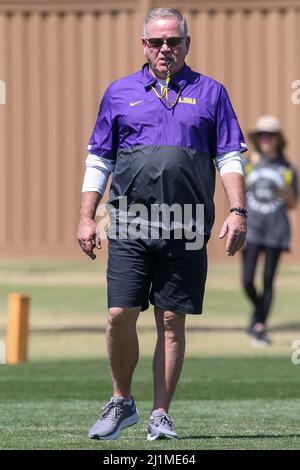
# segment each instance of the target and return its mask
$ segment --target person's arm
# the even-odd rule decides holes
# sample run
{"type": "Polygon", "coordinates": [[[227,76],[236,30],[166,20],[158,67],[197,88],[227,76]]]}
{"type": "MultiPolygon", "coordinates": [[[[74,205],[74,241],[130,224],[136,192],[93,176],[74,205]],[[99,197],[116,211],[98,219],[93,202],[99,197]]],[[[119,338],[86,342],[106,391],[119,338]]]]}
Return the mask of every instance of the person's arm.
{"type": "MultiPolygon", "coordinates": [[[[217,168],[220,172],[223,185],[231,208],[245,207],[244,177],[240,154],[247,150],[247,146],[231,103],[227,91],[222,85],[216,104],[214,134],[214,142],[213,153],[217,168]]],[[[218,238],[224,238],[227,234],[226,247],[226,251],[229,256],[233,255],[244,245],[246,234],[246,217],[239,213],[233,212],[228,216],[224,222],[218,238]]]]}
{"type": "Polygon", "coordinates": [[[98,236],[96,231],[97,225],[95,220],[95,216],[98,205],[102,197],[101,194],[95,191],[82,192],[80,214],[80,218],[78,227],[77,236],[78,241],[82,249],[90,258],[94,260],[96,256],[93,251],[95,247],[101,250],[101,242],[98,236]]]}
{"type": "Polygon", "coordinates": [[[293,209],[297,206],[298,200],[298,179],[297,174],[295,170],[291,168],[287,168],[284,173],[284,181],[285,183],[282,188],[278,191],[277,196],[282,197],[286,205],[287,209],[293,209]]]}
{"type": "MultiPolygon", "coordinates": [[[[221,239],[227,235],[226,246],[226,251],[229,256],[233,256],[245,243],[247,227],[245,215],[235,212],[231,212],[224,222],[220,232],[219,237],[221,239]]],[[[225,190],[229,203],[230,208],[236,208],[240,207],[245,208],[244,176],[242,174],[234,172],[230,172],[222,175],[221,177],[223,186],[225,190]]]]}
{"type": "Polygon", "coordinates": [[[291,187],[285,187],[287,188],[283,188],[281,193],[280,194],[283,198],[288,209],[294,209],[297,205],[297,197],[291,187]]]}
{"type": "Polygon", "coordinates": [[[114,170],[117,141],[116,131],[112,114],[112,107],[110,101],[110,91],[108,87],[103,97],[94,129],[88,145],[88,149],[89,153],[86,159],[86,169],[83,183],[80,212],[80,218],[77,233],[77,239],[84,253],[94,260],[96,256],[93,250],[96,248],[101,249],[101,242],[97,232],[97,225],[95,219],[97,208],[107,185],[108,180],[110,173],[114,170]]]}
{"type": "Polygon", "coordinates": [[[86,159],[86,169],[82,189],[82,193],[80,213],[80,219],[78,229],[77,238],[80,245],[84,252],[94,260],[96,257],[93,251],[95,247],[101,250],[101,242],[96,232],[96,226],[95,217],[98,205],[105,191],[110,174],[114,171],[115,162],[89,153],[86,159]]]}

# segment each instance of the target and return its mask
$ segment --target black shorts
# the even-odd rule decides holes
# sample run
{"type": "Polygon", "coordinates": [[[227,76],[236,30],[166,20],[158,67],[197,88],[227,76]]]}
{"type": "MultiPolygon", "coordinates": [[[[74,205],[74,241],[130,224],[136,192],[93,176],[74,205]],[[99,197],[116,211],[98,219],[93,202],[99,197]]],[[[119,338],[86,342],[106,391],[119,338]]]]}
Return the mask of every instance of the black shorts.
{"type": "Polygon", "coordinates": [[[185,250],[185,240],[163,240],[139,239],[135,240],[129,239],[108,239],[108,261],[107,274],[108,296],[108,307],[127,307],[142,306],[142,310],[146,310],[149,306],[149,301],[157,307],[184,314],[201,314],[207,273],[207,261],[206,244],[199,250],[185,250]]]}

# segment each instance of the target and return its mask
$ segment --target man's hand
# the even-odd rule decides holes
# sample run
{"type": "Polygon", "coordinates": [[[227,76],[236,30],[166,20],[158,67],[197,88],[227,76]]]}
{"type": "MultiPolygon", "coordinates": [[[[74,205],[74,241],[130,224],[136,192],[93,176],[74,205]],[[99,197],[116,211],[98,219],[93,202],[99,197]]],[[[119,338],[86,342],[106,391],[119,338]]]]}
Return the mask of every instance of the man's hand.
{"type": "Polygon", "coordinates": [[[85,254],[93,260],[97,258],[93,251],[95,247],[101,250],[101,242],[99,237],[96,231],[96,223],[94,219],[88,218],[84,218],[80,220],[78,227],[77,238],[80,245],[85,254]]]}
{"type": "Polygon", "coordinates": [[[247,229],[246,218],[242,215],[233,212],[228,216],[224,222],[221,230],[219,236],[220,239],[224,238],[227,233],[226,247],[226,251],[229,256],[233,256],[236,252],[242,248],[245,242],[247,229]]]}
{"type": "Polygon", "coordinates": [[[85,254],[86,254],[93,260],[97,258],[93,251],[95,247],[101,250],[101,242],[96,230],[95,214],[99,203],[102,196],[98,192],[92,191],[90,192],[83,192],[81,197],[80,220],[77,233],[77,238],[80,245],[85,254]]]}
{"type": "MultiPolygon", "coordinates": [[[[226,248],[227,256],[233,256],[238,250],[242,248],[245,242],[247,228],[246,217],[242,214],[235,212],[231,212],[224,222],[219,237],[219,238],[223,239],[227,233],[226,248]]],[[[244,175],[233,172],[229,172],[222,175],[222,182],[229,201],[229,207],[234,208],[245,207],[244,175]]]]}

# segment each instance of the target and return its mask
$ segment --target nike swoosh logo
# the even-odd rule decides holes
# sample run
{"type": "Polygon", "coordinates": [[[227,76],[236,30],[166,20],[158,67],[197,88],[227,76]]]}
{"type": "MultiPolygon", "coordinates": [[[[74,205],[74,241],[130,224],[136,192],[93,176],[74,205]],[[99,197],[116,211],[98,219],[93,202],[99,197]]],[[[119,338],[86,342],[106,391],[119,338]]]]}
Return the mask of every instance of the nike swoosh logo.
{"type": "Polygon", "coordinates": [[[145,100],[141,100],[134,102],[130,102],[130,106],[134,106],[144,101],[145,100]]]}

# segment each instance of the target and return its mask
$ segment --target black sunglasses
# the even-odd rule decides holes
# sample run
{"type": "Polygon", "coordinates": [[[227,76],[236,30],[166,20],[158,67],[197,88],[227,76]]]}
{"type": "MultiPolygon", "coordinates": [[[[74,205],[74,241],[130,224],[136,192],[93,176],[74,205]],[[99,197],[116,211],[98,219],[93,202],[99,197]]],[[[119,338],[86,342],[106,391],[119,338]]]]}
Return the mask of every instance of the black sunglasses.
{"type": "Polygon", "coordinates": [[[168,47],[172,48],[178,46],[184,38],[182,37],[170,37],[165,39],[163,38],[144,38],[145,41],[148,46],[154,48],[160,48],[162,47],[164,43],[166,43],[168,47]]]}

